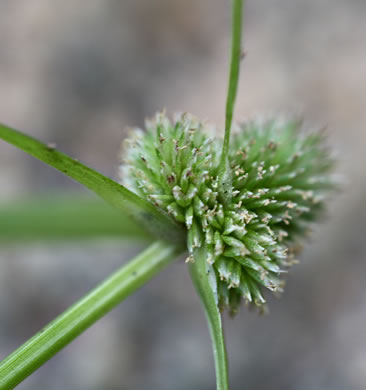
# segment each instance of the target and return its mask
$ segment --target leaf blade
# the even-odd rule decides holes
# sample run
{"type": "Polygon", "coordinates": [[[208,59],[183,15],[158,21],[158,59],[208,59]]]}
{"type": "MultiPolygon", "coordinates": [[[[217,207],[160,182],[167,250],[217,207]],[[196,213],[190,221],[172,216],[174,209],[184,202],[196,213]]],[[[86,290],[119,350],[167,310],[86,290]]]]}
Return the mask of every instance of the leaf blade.
{"type": "Polygon", "coordinates": [[[159,211],[151,204],[123,186],[98,172],[50,146],[48,146],[37,140],[21,132],[4,125],[0,123],[0,138],[18,148],[58,170],[86,187],[98,195],[108,203],[124,212],[133,219],[141,224],[150,232],[154,234],[163,234],[165,238],[176,242],[181,240],[182,236],[182,229],[170,218],[159,211]]]}
{"type": "Polygon", "coordinates": [[[142,286],[172,261],[179,253],[176,247],[161,241],[157,241],[136,257],[117,271],[89,293],[73,305],[15,351],[0,363],[0,389],[12,389],[26,378],[78,336],[127,297],[142,286]]]}
{"type": "Polygon", "coordinates": [[[152,238],[148,233],[137,224],[127,218],[125,214],[115,209],[98,198],[87,196],[66,193],[64,194],[52,194],[42,195],[35,198],[19,199],[6,202],[0,204],[0,240],[1,244],[38,241],[80,240],[89,240],[97,238],[116,238],[121,239],[126,238],[140,240],[148,240],[152,238]]]}

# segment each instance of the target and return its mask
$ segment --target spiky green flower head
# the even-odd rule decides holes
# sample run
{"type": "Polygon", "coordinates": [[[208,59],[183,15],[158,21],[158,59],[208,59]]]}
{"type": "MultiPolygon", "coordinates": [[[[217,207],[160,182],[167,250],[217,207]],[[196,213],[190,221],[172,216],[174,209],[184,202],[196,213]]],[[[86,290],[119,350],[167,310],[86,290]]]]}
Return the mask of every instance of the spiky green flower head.
{"type": "Polygon", "coordinates": [[[207,125],[187,114],[177,115],[172,122],[161,112],[152,120],[146,122],[146,130],[134,129],[130,138],[126,140],[122,170],[123,183],[185,226],[187,230],[188,261],[194,261],[195,248],[205,248],[208,265],[215,272],[220,307],[229,307],[232,313],[236,311],[242,298],[259,306],[264,305],[263,289],[281,292],[283,285],[281,273],[294,262],[293,250],[298,240],[309,229],[309,223],[316,219],[323,207],[326,193],[333,185],[328,173],[332,166],[332,161],[324,144],[324,136],[320,133],[302,134],[300,121],[285,119],[254,120],[241,125],[231,141],[229,159],[231,178],[230,201],[223,201],[220,191],[218,168],[222,143],[220,139],[211,138],[206,130],[207,125]]]}

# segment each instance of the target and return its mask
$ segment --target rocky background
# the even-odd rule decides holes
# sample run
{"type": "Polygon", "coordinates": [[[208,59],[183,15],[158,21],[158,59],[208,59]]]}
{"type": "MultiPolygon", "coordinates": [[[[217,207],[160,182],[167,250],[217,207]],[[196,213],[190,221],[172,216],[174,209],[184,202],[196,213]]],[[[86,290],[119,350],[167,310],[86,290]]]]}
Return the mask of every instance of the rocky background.
{"type": "MultiPolygon", "coordinates": [[[[303,114],[311,125],[327,126],[331,144],[338,153],[338,173],[343,176],[343,188],[330,204],[329,218],[317,227],[301,258],[302,263],[291,270],[285,293],[280,300],[270,298],[270,315],[261,317],[244,309],[235,319],[225,318],[232,390],[252,389],[311,390],[364,390],[366,381],[366,239],[365,199],[366,189],[365,153],[366,93],[366,2],[362,0],[248,0],[245,11],[244,46],[247,55],[243,63],[236,115],[237,119],[268,112],[293,112],[303,114]]],[[[169,111],[189,111],[222,127],[223,123],[230,40],[230,1],[216,0],[100,0],[78,1],[34,0],[0,0],[0,120],[49,142],[55,142],[59,148],[112,177],[117,175],[119,146],[127,125],[143,125],[144,118],[165,107],[169,111]]],[[[177,262],[94,326],[22,384],[18,389],[132,390],[155,389],[164,390],[215,389],[214,371],[206,323],[183,262],[177,262]]],[[[0,250],[0,360],[140,249],[139,244],[104,241],[97,242],[3,246],[0,250]]],[[[62,175],[0,141],[0,200],[61,191],[87,192],[62,175]]]]}

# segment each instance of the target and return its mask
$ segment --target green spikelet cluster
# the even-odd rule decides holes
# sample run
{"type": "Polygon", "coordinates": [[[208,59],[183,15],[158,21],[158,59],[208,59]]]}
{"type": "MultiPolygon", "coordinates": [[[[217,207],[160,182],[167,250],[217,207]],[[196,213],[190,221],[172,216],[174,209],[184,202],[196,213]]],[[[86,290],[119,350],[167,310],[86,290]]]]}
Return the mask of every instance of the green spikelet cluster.
{"type": "Polygon", "coordinates": [[[283,283],[280,277],[283,268],[294,262],[293,255],[295,239],[307,231],[310,223],[318,216],[324,204],[324,195],[333,185],[328,173],[333,164],[324,145],[323,135],[319,133],[305,135],[299,132],[302,123],[293,120],[277,119],[252,121],[244,124],[234,136],[231,142],[229,159],[232,184],[230,202],[220,202],[219,185],[217,173],[222,141],[209,137],[204,124],[188,114],[178,115],[172,122],[163,114],[158,114],[155,119],[146,123],[146,131],[134,129],[130,138],[126,140],[122,170],[123,183],[186,226],[187,234],[188,261],[194,261],[194,249],[204,246],[207,254],[207,261],[216,274],[219,302],[222,307],[228,307],[235,312],[242,298],[259,306],[265,303],[262,292],[263,288],[281,292],[283,283]]]}

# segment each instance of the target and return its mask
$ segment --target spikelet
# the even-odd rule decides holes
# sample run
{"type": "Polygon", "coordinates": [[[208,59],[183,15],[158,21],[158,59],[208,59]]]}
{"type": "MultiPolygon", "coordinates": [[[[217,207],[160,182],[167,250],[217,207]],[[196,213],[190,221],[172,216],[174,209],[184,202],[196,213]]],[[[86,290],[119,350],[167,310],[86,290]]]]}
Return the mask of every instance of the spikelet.
{"type": "Polygon", "coordinates": [[[283,286],[282,274],[294,261],[294,249],[298,239],[308,231],[310,223],[318,217],[324,205],[324,195],[334,186],[329,174],[333,163],[324,144],[324,134],[314,133],[306,135],[299,131],[301,123],[295,120],[276,119],[252,121],[242,125],[231,141],[229,160],[232,174],[231,202],[220,202],[217,172],[220,156],[222,141],[209,137],[202,123],[189,114],[177,115],[172,122],[160,112],[153,120],[146,122],[146,131],[134,129],[130,138],[125,141],[124,160],[122,167],[122,180],[125,185],[186,226],[187,236],[188,262],[192,261],[195,248],[205,247],[208,262],[216,272],[220,307],[236,312],[242,296],[246,302],[261,306],[265,303],[263,289],[281,293],[283,286]]]}

